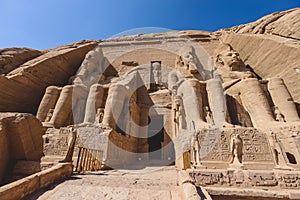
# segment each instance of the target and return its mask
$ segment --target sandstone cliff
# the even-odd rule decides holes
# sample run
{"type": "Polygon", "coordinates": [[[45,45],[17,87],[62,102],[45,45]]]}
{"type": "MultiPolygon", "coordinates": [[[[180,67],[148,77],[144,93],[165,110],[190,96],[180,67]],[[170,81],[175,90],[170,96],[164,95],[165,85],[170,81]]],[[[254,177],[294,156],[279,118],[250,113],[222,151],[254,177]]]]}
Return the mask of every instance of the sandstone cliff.
{"type": "Polygon", "coordinates": [[[6,74],[18,67],[22,64],[43,54],[42,52],[37,50],[26,48],[9,48],[5,49],[0,49],[0,74],[6,74]]]}
{"type": "MultiPolygon", "coordinates": [[[[47,86],[52,85],[62,86],[67,84],[69,78],[74,75],[84,58],[87,52],[94,48],[97,44],[97,41],[83,41],[59,47],[45,51],[45,53],[22,64],[14,70],[10,72],[5,76],[0,76],[0,111],[9,112],[22,112],[35,113],[47,86]]],[[[15,63],[21,63],[27,59],[22,59],[18,60],[17,57],[23,57],[19,54],[15,54],[16,60],[10,62],[15,63]]],[[[3,53],[1,53],[2,57],[3,53]]]]}
{"type": "Polygon", "coordinates": [[[300,8],[296,8],[294,9],[288,10],[286,11],[273,13],[269,15],[265,16],[258,20],[254,22],[247,24],[236,26],[230,29],[232,31],[236,33],[240,33],[263,34],[268,34],[277,35],[283,37],[299,40],[300,38],[300,8]]]}

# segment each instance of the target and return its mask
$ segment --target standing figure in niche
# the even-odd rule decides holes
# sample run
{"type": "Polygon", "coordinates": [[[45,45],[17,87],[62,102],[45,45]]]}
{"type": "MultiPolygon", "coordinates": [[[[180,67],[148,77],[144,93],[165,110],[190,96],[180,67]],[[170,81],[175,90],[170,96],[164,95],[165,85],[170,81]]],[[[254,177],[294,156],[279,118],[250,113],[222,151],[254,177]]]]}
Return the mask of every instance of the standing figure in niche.
{"type": "Polygon", "coordinates": [[[48,112],[46,117],[45,122],[49,122],[51,119],[53,115],[54,109],[50,109],[48,112]]]}
{"type": "Polygon", "coordinates": [[[161,63],[157,62],[153,62],[155,63],[152,63],[153,69],[154,79],[156,86],[160,86],[161,84],[161,63]]]}
{"type": "Polygon", "coordinates": [[[196,166],[200,164],[200,158],[199,154],[200,150],[200,146],[198,136],[199,138],[199,132],[196,132],[194,135],[193,139],[192,137],[191,150],[191,161],[194,166],[196,166]]]}
{"type": "Polygon", "coordinates": [[[230,148],[232,156],[232,160],[231,158],[230,164],[234,164],[241,165],[242,161],[242,155],[243,143],[241,138],[239,134],[233,134],[231,140],[230,148]]]}
{"type": "Polygon", "coordinates": [[[77,130],[73,128],[75,127],[70,127],[68,131],[69,131],[68,136],[68,148],[67,153],[64,159],[58,162],[72,162],[73,152],[74,152],[75,144],[77,137],[77,130]]]}
{"type": "Polygon", "coordinates": [[[100,124],[101,122],[102,124],[104,113],[104,108],[98,108],[97,111],[96,115],[96,119],[95,122],[100,124]]]}
{"type": "Polygon", "coordinates": [[[280,111],[278,107],[276,106],[274,111],[275,115],[275,117],[276,121],[283,122],[285,122],[284,116],[283,115],[280,111]]]}
{"type": "Polygon", "coordinates": [[[210,125],[214,125],[214,120],[213,122],[212,114],[208,106],[205,106],[205,118],[206,122],[210,125]]]}
{"type": "Polygon", "coordinates": [[[174,115],[175,131],[175,135],[177,135],[178,134],[180,129],[182,129],[183,112],[183,108],[182,99],[179,95],[175,96],[174,101],[174,109],[173,107],[174,115]]]}

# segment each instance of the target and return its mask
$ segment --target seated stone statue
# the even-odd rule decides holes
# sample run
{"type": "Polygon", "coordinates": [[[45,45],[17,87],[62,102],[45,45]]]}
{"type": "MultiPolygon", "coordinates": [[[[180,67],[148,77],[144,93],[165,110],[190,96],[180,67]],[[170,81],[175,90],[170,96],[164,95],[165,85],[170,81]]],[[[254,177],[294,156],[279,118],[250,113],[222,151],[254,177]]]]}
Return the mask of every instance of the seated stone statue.
{"type": "Polygon", "coordinates": [[[267,122],[275,122],[268,100],[259,80],[255,76],[253,73],[248,70],[236,51],[228,44],[224,44],[222,43],[216,51],[215,61],[217,68],[215,72],[215,77],[220,77],[224,89],[226,94],[234,98],[241,105],[243,105],[244,109],[249,113],[250,117],[255,128],[264,128],[267,122]]]}

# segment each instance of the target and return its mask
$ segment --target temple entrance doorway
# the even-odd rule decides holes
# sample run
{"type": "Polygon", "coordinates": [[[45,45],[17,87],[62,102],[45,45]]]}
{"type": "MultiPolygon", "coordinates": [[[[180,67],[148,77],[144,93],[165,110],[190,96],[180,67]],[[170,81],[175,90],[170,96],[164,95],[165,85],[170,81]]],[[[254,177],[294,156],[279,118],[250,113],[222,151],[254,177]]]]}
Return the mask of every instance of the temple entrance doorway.
{"type": "Polygon", "coordinates": [[[152,160],[161,160],[162,158],[162,142],[164,142],[164,116],[162,115],[153,115],[155,116],[150,116],[148,119],[149,124],[148,129],[148,145],[149,159],[152,160]]]}

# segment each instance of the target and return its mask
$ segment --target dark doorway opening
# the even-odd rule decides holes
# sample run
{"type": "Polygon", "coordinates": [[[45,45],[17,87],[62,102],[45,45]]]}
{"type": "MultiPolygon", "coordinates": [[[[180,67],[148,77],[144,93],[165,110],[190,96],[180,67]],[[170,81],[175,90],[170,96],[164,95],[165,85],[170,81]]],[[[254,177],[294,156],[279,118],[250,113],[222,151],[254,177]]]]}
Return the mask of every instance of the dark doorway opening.
{"type": "Polygon", "coordinates": [[[164,120],[163,115],[155,115],[157,116],[153,116],[149,117],[148,121],[149,123],[148,129],[148,133],[149,159],[162,159],[162,143],[164,140],[164,120]]]}
{"type": "Polygon", "coordinates": [[[289,163],[293,164],[297,164],[297,163],[296,159],[294,155],[288,152],[286,152],[286,155],[289,161],[289,163]]]}

